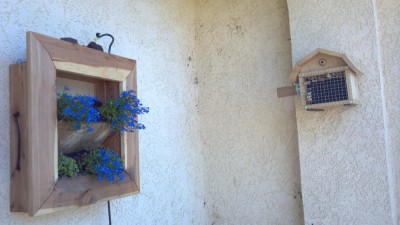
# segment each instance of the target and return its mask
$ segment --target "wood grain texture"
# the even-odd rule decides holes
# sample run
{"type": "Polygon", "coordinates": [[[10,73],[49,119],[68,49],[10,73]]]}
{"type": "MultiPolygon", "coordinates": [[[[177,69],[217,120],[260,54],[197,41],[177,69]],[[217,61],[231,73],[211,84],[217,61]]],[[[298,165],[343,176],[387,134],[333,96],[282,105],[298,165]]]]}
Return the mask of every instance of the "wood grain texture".
{"type": "Polygon", "coordinates": [[[106,99],[106,85],[107,81],[90,77],[84,76],[82,76],[78,74],[62,71],[57,71],[57,77],[74,80],[86,82],[93,83],[95,87],[95,95],[98,99],[100,102],[104,103],[106,99]]]}
{"type": "Polygon", "coordinates": [[[61,71],[57,71],[57,77],[74,80],[80,81],[93,83],[94,84],[100,81],[102,82],[106,82],[104,80],[100,80],[95,78],[84,76],[83,76],[79,74],[69,72],[61,71]]]}
{"type": "Polygon", "coordinates": [[[290,81],[295,82],[298,80],[298,76],[300,72],[309,72],[314,70],[318,70],[343,66],[347,66],[354,71],[356,75],[362,75],[362,73],[346,55],[344,54],[332,51],[326,49],[318,48],[298,61],[292,71],[290,77],[290,81]],[[321,67],[318,62],[320,58],[327,60],[327,65],[321,67]]]}
{"type": "MultiPolygon", "coordinates": [[[[101,95],[104,95],[105,100],[110,100],[119,97],[120,92],[119,91],[119,82],[107,81],[105,81],[104,84],[101,95]]],[[[105,147],[112,149],[113,151],[121,156],[122,155],[121,146],[121,135],[119,131],[113,133],[104,141],[102,145],[105,147]]]]}
{"type": "Polygon", "coordinates": [[[297,94],[296,91],[296,86],[285,86],[287,87],[283,87],[277,88],[277,97],[279,98],[284,97],[293,96],[297,94]]]}
{"type": "Polygon", "coordinates": [[[98,181],[96,176],[83,176],[71,178],[62,178],[58,180],[51,194],[41,209],[43,210],[61,207],[82,206],[94,204],[98,202],[117,198],[122,196],[131,195],[136,193],[134,182],[126,173],[126,178],[120,182],[112,183],[105,181],[98,181]]]}
{"type": "Polygon", "coordinates": [[[87,132],[84,130],[77,131],[71,130],[71,125],[63,121],[58,121],[57,125],[58,129],[58,152],[66,154],[70,153],[84,149],[85,150],[89,150],[96,149],[100,145],[102,145],[105,140],[112,134],[112,128],[110,124],[105,122],[99,122],[90,124],[90,126],[94,130],[91,132],[87,132]]]}
{"type": "Polygon", "coordinates": [[[49,55],[54,63],[57,70],[77,73],[86,76],[104,79],[108,80],[121,81],[125,80],[134,66],[135,61],[133,60],[110,54],[99,51],[53,38],[43,35],[31,32],[28,32],[37,38],[37,39],[47,51],[49,55]]]}
{"type": "Polygon", "coordinates": [[[113,151],[114,152],[121,156],[121,152],[120,139],[121,141],[120,133],[118,132],[113,132],[112,134],[108,136],[102,144],[102,146],[104,146],[106,148],[112,149],[113,151]]]}
{"type": "MultiPolygon", "coordinates": [[[[139,164],[139,140],[138,131],[137,129],[134,133],[130,132],[126,133],[127,139],[126,143],[127,143],[126,155],[127,161],[126,170],[132,177],[135,182],[137,189],[137,191],[140,191],[140,187],[139,164]]],[[[126,89],[129,90],[133,90],[137,91],[137,77],[136,72],[136,67],[135,67],[127,78],[126,81],[126,89]]],[[[138,94],[136,91],[136,95],[139,95],[138,94]]]]}
{"type": "Polygon", "coordinates": [[[120,69],[112,68],[105,66],[101,66],[95,67],[77,63],[68,62],[54,61],[55,66],[57,70],[62,71],[66,71],[80,74],[83,76],[98,78],[114,81],[118,81],[120,82],[126,79],[130,72],[129,70],[120,69]]]}
{"type": "MultiPolygon", "coordinates": [[[[120,134],[121,136],[120,141],[121,157],[123,160],[124,164],[124,168],[126,171],[128,163],[124,163],[127,162],[128,162],[127,153],[128,150],[127,145],[127,141],[128,137],[126,132],[124,132],[120,134]]],[[[126,80],[124,81],[119,83],[119,88],[121,93],[127,90],[126,81],[126,80]]]]}
{"type": "Polygon", "coordinates": [[[27,101],[27,63],[22,63],[20,64],[16,64],[10,65],[9,75],[10,87],[10,122],[11,120],[10,129],[10,161],[11,159],[10,168],[11,177],[10,184],[10,192],[11,196],[10,201],[10,212],[27,212],[27,206],[28,197],[27,188],[27,131],[26,127],[27,115],[26,107],[27,101]],[[20,158],[20,170],[17,169],[18,151],[18,134],[17,127],[14,121],[13,113],[19,113],[18,122],[20,130],[21,151],[20,158]]]}
{"type": "Polygon", "coordinates": [[[28,204],[28,211],[30,215],[35,215],[50,194],[56,182],[55,177],[54,158],[57,153],[56,144],[57,121],[56,104],[56,70],[52,61],[46,50],[32,33],[27,33],[27,40],[28,68],[27,85],[28,96],[27,109],[28,117],[27,121],[28,157],[28,191],[29,195],[28,204]]]}

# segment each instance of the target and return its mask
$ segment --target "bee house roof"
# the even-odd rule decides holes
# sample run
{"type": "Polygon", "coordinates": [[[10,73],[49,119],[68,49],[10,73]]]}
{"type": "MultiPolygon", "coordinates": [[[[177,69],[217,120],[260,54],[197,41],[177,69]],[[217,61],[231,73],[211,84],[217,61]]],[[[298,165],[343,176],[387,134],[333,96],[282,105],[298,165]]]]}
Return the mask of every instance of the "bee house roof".
{"type": "Polygon", "coordinates": [[[339,53],[332,51],[320,48],[319,48],[314,51],[303,58],[297,62],[291,74],[290,79],[292,82],[296,82],[300,73],[304,72],[308,72],[321,70],[338,67],[346,66],[350,69],[357,75],[362,75],[362,73],[345,54],[339,53]]]}

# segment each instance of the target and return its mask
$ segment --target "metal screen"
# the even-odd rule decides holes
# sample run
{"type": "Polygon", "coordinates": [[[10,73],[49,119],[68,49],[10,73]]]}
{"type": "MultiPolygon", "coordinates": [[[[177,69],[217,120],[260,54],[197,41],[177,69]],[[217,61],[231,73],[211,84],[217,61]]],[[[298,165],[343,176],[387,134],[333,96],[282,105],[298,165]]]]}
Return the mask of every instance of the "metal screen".
{"type": "Polygon", "coordinates": [[[309,77],[304,77],[304,84],[306,92],[306,105],[310,105],[324,103],[348,100],[348,94],[346,80],[346,75],[345,71],[341,71],[337,72],[333,72],[309,77]]]}

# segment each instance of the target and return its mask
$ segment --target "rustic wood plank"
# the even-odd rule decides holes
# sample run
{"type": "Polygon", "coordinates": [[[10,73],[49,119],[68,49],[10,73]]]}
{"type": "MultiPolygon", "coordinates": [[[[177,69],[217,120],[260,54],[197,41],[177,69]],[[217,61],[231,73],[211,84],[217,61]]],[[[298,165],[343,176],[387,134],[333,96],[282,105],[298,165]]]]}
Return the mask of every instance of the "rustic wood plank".
{"type": "Polygon", "coordinates": [[[54,208],[76,206],[82,206],[94,204],[98,202],[117,198],[138,193],[135,189],[134,180],[131,179],[127,173],[125,179],[119,182],[113,183],[105,181],[98,181],[96,176],[82,176],[71,178],[62,178],[58,180],[51,194],[46,201],[42,208],[42,213],[54,208]]]}
{"type": "Polygon", "coordinates": [[[93,128],[93,132],[85,132],[84,130],[78,131],[71,130],[71,125],[67,123],[62,121],[58,121],[57,125],[58,129],[58,152],[66,154],[74,152],[81,150],[91,150],[95,149],[100,145],[106,140],[107,140],[112,133],[112,129],[110,124],[103,122],[94,123],[89,126],[93,128]]]}
{"type": "MultiPolygon", "coordinates": [[[[127,144],[126,155],[127,161],[126,170],[132,177],[134,179],[137,190],[138,191],[140,191],[140,186],[139,163],[139,137],[138,135],[139,131],[137,130],[134,132],[129,132],[125,135],[127,135],[127,144]]],[[[136,66],[131,72],[131,74],[127,77],[126,82],[126,89],[129,90],[134,90],[136,91],[136,95],[138,95],[137,90],[137,81],[136,66]]]]}
{"type": "Polygon", "coordinates": [[[98,79],[89,77],[78,74],[62,71],[57,71],[57,77],[68,79],[75,80],[79,81],[88,82],[95,84],[100,80],[98,79]]]}
{"type": "Polygon", "coordinates": [[[10,172],[11,176],[10,185],[10,212],[27,212],[27,206],[28,197],[27,188],[27,164],[27,130],[26,126],[27,116],[26,106],[27,102],[27,63],[22,63],[20,64],[16,64],[10,65],[9,75],[10,89],[10,122],[11,120],[10,129],[10,172]],[[19,112],[18,121],[20,136],[20,140],[18,140],[18,129],[16,124],[14,121],[14,115],[19,112]],[[20,141],[20,154],[18,157],[18,141],[20,141]],[[17,163],[19,157],[19,169],[17,169],[17,163]]]}
{"type": "MultiPolygon", "coordinates": [[[[112,149],[113,151],[121,156],[122,156],[121,145],[121,136],[119,131],[115,131],[101,144],[105,147],[112,149]]],[[[104,86],[105,84],[104,89],[105,101],[110,100],[119,97],[120,92],[119,91],[119,82],[107,81],[105,81],[104,86]]]]}
{"type": "MultiPolygon", "coordinates": [[[[127,162],[128,162],[127,153],[128,149],[127,142],[128,137],[126,132],[124,132],[120,134],[121,136],[120,140],[121,158],[123,159],[124,165],[124,167],[125,171],[128,167],[126,166],[128,165],[127,162]]],[[[126,80],[124,81],[119,83],[119,87],[120,93],[127,90],[126,80]]]]}
{"type": "Polygon", "coordinates": [[[87,76],[95,77],[109,80],[122,81],[127,77],[134,66],[134,60],[106,53],[57,39],[31,32],[28,32],[33,34],[40,42],[47,51],[54,62],[55,66],[59,70],[77,73],[87,76]]]}
{"type": "Polygon", "coordinates": [[[97,100],[103,103],[106,101],[106,81],[101,80],[97,80],[95,84],[95,96],[99,99],[97,100]]]}
{"type": "Polygon", "coordinates": [[[106,81],[106,91],[105,89],[106,95],[106,100],[115,99],[119,97],[120,93],[119,88],[119,84],[118,82],[106,81]]]}
{"type": "Polygon", "coordinates": [[[83,76],[97,78],[114,81],[118,81],[120,82],[126,79],[126,78],[129,74],[130,71],[128,70],[121,69],[111,68],[107,66],[97,66],[97,67],[85,65],[84,64],[68,62],[54,61],[55,66],[57,70],[71,72],[80,74],[83,76]]]}
{"type": "Polygon", "coordinates": [[[32,33],[27,33],[27,41],[28,47],[27,51],[28,59],[27,90],[28,94],[27,103],[27,129],[28,179],[28,211],[30,215],[35,215],[52,191],[56,182],[55,167],[54,162],[57,152],[55,148],[57,144],[56,138],[57,128],[56,97],[56,70],[53,63],[46,50],[32,33]]]}
{"type": "Polygon", "coordinates": [[[287,87],[283,87],[277,88],[277,97],[279,98],[284,97],[293,96],[297,94],[296,91],[296,86],[285,86],[287,87]]]}
{"type": "Polygon", "coordinates": [[[328,55],[337,57],[342,58],[344,57],[344,54],[337,52],[336,52],[329,50],[321,48],[317,48],[316,51],[319,53],[328,55]]]}
{"type": "Polygon", "coordinates": [[[121,139],[120,134],[117,130],[117,132],[114,132],[108,136],[102,144],[102,146],[103,146],[112,150],[116,153],[121,156],[121,150],[120,141],[121,139]]]}

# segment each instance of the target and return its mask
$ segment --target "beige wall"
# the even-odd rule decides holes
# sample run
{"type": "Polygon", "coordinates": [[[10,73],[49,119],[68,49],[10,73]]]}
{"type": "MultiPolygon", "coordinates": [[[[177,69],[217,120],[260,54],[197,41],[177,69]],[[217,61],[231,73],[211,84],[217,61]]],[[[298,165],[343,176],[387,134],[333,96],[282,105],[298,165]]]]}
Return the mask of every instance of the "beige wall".
{"type": "Polygon", "coordinates": [[[296,111],[299,140],[299,148],[305,224],[398,224],[395,171],[398,175],[398,140],[399,126],[397,126],[398,98],[393,98],[400,87],[397,81],[399,56],[399,4],[397,0],[390,1],[360,0],[346,1],[288,0],[291,33],[292,37],[292,58],[294,63],[307,54],[317,48],[325,48],[347,54],[365,75],[358,78],[362,104],[353,108],[339,108],[318,112],[307,112],[302,109],[298,96],[296,99],[296,111]]]}
{"type": "MultiPolygon", "coordinates": [[[[399,100],[400,84],[397,78],[400,73],[400,2],[396,0],[354,0],[338,1],[296,0],[244,1],[180,0],[146,1],[142,0],[100,1],[21,1],[5,0],[0,3],[0,94],[2,106],[0,110],[0,157],[3,161],[0,165],[0,224],[108,224],[106,203],[34,218],[9,212],[9,125],[9,94],[8,65],[26,57],[25,31],[34,31],[56,37],[72,36],[80,40],[80,44],[87,44],[97,32],[108,32],[116,36],[113,53],[138,60],[138,83],[140,99],[150,107],[150,113],[142,118],[148,129],[140,133],[141,195],[111,201],[113,224],[303,224],[303,203],[305,224],[398,224],[400,212],[398,205],[400,193],[400,143],[399,100]],[[276,99],[275,88],[288,85],[292,64],[318,47],[346,53],[365,74],[358,78],[361,95],[361,105],[350,109],[339,108],[317,113],[301,110],[299,97],[276,99]]],[[[105,45],[109,41],[105,39],[99,42],[105,45]]]]}
{"type": "Polygon", "coordinates": [[[392,166],[388,169],[393,171],[394,175],[393,178],[394,182],[392,186],[393,194],[396,200],[396,208],[393,209],[394,216],[397,217],[397,224],[400,224],[400,209],[399,205],[400,199],[400,136],[400,103],[399,99],[400,93],[400,79],[399,81],[400,68],[400,1],[396,0],[377,0],[377,15],[379,30],[379,35],[381,46],[381,51],[382,71],[384,78],[385,84],[384,88],[387,108],[388,138],[388,146],[391,156],[392,166]]]}
{"type": "Polygon", "coordinates": [[[209,215],[207,224],[224,224],[228,225],[239,224],[302,224],[303,219],[300,189],[296,125],[293,98],[277,99],[275,88],[291,84],[287,78],[291,70],[291,60],[290,39],[286,1],[281,0],[263,1],[222,0],[220,1],[199,1],[199,21],[197,25],[197,39],[199,44],[197,50],[197,80],[199,88],[199,97],[200,127],[205,161],[206,205],[209,215]]]}
{"type": "MultiPolygon", "coordinates": [[[[18,1],[1,0],[0,5],[0,103],[0,138],[0,224],[91,224],[95,225],[108,224],[107,207],[106,203],[34,218],[9,212],[9,126],[13,125],[9,118],[9,92],[8,65],[20,58],[25,58],[26,52],[25,31],[35,31],[55,37],[73,36],[79,40],[81,44],[87,44],[94,37],[96,32],[108,32],[114,35],[116,39],[113,49],[113,53],[137,60],[139,97],[150,109],[150,113],[142,118],[142,122],[147,126],[146,130],[140,132],[140,153],[141,195],[111,201],[113,224],[141,225],[164,224],[205,224],[206,212],[203,204],[205,196],[204,192],[203,163],[199,130],[199,118],[196,110],[197,87],[194,83],[196,67],[193,61],[195,46],[195,6],[192,1],[182,0],[157,1],[131,0],[110,1],[106,0],[90,1],[52,1],[48,0],[18,1]]],[[[98,41],[103,44],[109,43],[109,39],[103,38],[98,41]]]]}

